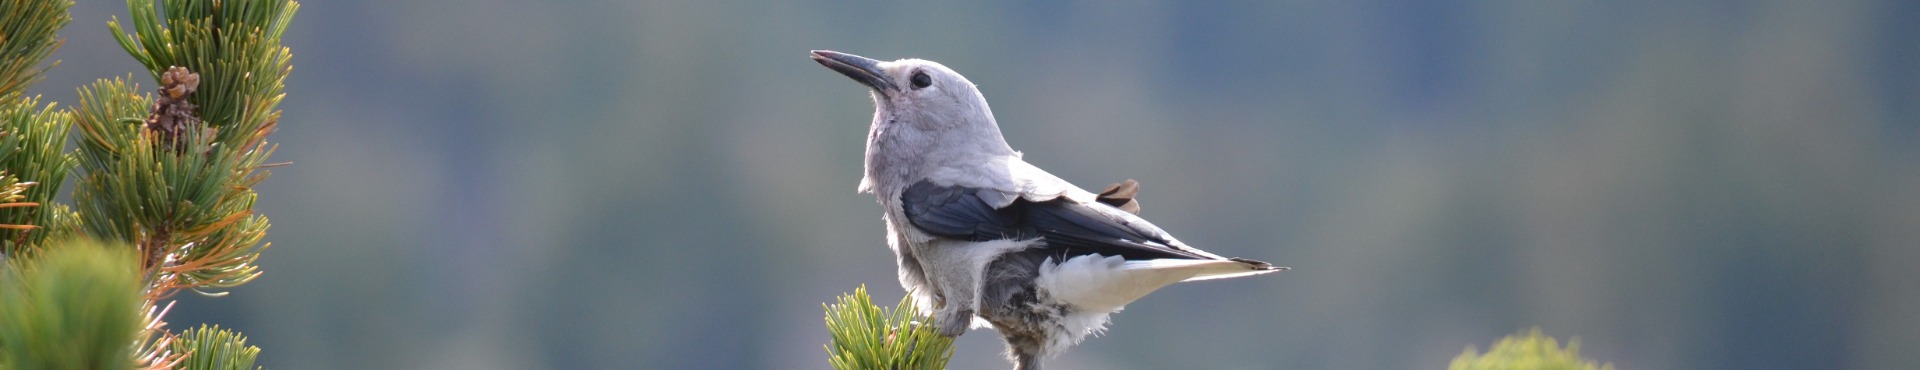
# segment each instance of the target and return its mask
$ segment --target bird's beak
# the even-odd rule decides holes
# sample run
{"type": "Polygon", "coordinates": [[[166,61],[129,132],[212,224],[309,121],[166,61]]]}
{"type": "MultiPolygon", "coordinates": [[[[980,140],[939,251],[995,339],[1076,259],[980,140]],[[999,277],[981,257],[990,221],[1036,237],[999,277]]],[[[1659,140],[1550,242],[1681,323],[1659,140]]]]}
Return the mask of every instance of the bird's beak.
{"type": "Polygon", "coordinates": [[[814,50],[812,54],[812,59],[825,66],[883,93],[896,89],[896,85],[886,78],[886,74],[878,66],[880,61],[855,55],[825,50],[814,50]]]}

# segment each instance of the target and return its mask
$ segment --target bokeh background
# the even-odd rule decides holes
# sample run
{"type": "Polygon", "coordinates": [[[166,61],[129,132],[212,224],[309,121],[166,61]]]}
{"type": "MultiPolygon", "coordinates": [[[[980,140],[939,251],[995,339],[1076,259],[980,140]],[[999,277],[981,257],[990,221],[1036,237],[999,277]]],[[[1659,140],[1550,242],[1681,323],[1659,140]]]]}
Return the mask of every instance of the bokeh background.
{"type": "MultiPolygon", "coordinates": [[[[177,328],[207,322],[238,328],[264,349],[260,363],[274,369],[825,369],[821,304],[866,283],[886,302],[901,296],[874,199],[855,192],[870,104],[865,88],[808,60],[809,49],[833,49],[885,59],[916,57],[944,62],[982,86],[1012,144],[1033,162],[1085,187],[1138,178],[1147,217],[1198,247],[1295,267],[1280,275],[1172,286],[1128,307],[1109,332],[1050,362],[1054,369],[1437,369],[1466,348],[1536,325],[1552,336],[1580,338],[1584,355],[1628,369],[1889,369],[1920,365],[1920,1],[1446,2],[1384,1],[1137,2],[759,2],[307,0],[286,40],[296,57],[275,160],[293,161],[262,187],[260,209],[274,221],[261,279],[218,299],[185,297],[169,318],[177,328]]],[[[55,57],[64,62],[32,91],[69,105],[83,83],[138,71],[103,25],[126,8],[118,1],[82,1],[55,57]]],[[[978,330],[962,338],[953,369],[1005,369],[996,334],[978,330]]]]}

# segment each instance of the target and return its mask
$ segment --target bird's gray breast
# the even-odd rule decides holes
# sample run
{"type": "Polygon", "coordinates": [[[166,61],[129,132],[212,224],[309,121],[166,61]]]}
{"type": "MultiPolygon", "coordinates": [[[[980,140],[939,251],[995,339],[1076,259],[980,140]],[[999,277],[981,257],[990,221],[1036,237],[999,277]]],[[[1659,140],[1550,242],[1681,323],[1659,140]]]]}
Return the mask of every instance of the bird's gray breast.
{"type": "Polygon", "coordinates": [[[895,200],[908,183],[924,176],[925,169],[928,165],[928,152],[938,149],[938,143],[930,143],[913,129],[901,124],[897,118],[877,117],[869,135],[865,157],[865,173],[860,190],[876,193],[883,204],[895,200]]]}

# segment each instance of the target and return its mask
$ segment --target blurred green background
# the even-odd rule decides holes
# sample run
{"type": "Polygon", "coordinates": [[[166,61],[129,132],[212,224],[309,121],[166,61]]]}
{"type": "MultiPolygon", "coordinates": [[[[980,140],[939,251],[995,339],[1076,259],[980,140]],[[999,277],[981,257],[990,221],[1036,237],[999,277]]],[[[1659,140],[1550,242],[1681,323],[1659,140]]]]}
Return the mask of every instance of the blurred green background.
{"type": "MultiPolygon", "coordinates": [[[[1583,354],[1628,369],[1884,369],[1920,367],[1920,154],[1920,1],[1446,2],[1386,1],[897,3],[893,2],[397,1],[307,0],[286,39],[296,54],[275,159],[292,162],[261,188],[261,210],[274,220],[262,278],[224,298],[184,298],[168,320],[178,329],[206,322],[236,327],[264,349],[260,363],[274,369],[431,369],[455,368],[826,369],[821,304],[865,282],[887,303],[901,295],[873,197],[854,192],[871,105],[865,88],[808,60],[808,49],[832,49],[883,59],[915,57],[943,62],[982,86],[1012,144],[1033,162],[1087,188],[1131,178],[1143,182],[1144,215],[1194,246],[1296,268],[1280,275],[1172,286],[1127,307],[1109,332],[1050,362],[1054,369],[1438,369],[1462,350],[1536,324],[1551,336],[1581,338],[1583,354]]],[[[31,91],[69,105],[83,83],[139,70],[107,34],[107,17],[127,12],[119,1],[82,1],[49,78],[31,91]]],[[[954,369],[1006,369],[996,334],[976,330],[961,340],[954,369]]]]}

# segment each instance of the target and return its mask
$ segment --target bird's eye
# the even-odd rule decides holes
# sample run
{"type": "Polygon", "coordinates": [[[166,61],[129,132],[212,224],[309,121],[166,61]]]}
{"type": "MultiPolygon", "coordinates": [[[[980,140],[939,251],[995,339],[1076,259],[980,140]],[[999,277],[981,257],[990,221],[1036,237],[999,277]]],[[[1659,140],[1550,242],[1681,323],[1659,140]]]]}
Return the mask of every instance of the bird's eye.
{"type": "Polygon", "coordinates": [[[930,86],[932,83],[931,78],[924,72],[916,71],[910,79],[911,84],[914,89],[921,89],[930,86]]]}

